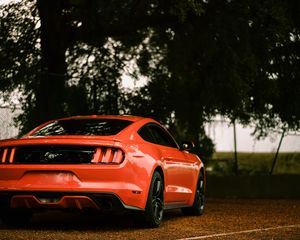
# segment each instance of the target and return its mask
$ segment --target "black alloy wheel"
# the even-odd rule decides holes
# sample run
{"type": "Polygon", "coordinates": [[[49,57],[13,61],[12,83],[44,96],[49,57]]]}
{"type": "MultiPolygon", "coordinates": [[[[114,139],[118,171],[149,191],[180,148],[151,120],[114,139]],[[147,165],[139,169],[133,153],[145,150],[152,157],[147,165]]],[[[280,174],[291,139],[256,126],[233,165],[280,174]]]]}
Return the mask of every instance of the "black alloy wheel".
{"type": "Polygon", "coordinates": [[[193,205],[191,206],[193,207],[188,207],[182,208],[182,212],[187,215],[194,215],[198,216],[203,214],[205,206],[205,177],[203,172],[201,170],[200,172],[196,188],[195,196],[193,205]]]}
{"type": "Polygon", "coordinates": [[[147,202],[146,207],[144,214],[144,221],[147,227],[159,227],[163,217],[164,207],[164,185],[163,180],[161,176],[158,172],[154,172],[150,186],[147,202]]]}

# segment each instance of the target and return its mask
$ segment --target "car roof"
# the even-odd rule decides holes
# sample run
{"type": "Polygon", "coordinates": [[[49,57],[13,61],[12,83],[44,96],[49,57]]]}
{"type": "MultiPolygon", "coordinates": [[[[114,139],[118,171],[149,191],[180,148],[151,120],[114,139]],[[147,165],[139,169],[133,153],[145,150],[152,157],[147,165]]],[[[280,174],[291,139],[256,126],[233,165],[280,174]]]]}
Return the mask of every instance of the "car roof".
{"type": "Polygon", "coordinates": [[[75,116],[63,118],[55,120],[56,121],[62,120],[79,119],[112,119],[125,120],[134,122],[147,118],[137,116],[129,115],[83,115],[81,116],[75,116]]]}

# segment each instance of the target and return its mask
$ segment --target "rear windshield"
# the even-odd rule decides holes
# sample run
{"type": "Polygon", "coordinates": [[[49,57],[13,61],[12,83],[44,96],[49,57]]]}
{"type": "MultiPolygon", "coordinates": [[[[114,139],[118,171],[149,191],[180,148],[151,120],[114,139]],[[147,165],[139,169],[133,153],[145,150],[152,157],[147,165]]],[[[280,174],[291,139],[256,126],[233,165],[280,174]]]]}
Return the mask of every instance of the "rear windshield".
{"type": "Polygon", "coordinates": [[[73,135],[104,136],[115,135],[132,123],[131,121],[115,119],[87,119],[82,118],[78,119],[61,120],[52,122],[43,127],[32,134],[32,136],[42,136],[63,135],[73,135]]]}

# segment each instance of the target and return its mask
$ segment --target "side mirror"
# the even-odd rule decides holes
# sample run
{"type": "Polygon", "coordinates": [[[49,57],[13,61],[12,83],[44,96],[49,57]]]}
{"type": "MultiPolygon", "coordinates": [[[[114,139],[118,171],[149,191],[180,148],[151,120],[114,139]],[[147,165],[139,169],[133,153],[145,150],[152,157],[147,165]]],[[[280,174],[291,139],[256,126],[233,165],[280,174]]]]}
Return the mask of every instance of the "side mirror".
{"type": "Polygon", "coordinates": [[[180,150],[184,151],[184,150],[188,151],[193,149],[195,146],[193,142],[191,141],[184,141],[181,145],[181,146],[180,150]]]}

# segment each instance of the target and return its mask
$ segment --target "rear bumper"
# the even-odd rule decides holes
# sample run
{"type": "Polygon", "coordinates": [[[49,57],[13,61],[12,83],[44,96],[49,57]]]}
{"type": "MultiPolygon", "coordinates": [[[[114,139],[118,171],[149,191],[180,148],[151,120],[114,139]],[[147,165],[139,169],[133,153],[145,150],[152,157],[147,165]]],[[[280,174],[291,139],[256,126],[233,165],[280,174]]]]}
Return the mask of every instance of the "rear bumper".
{"type": "MultiPolygon", "coordinates": [[[[35,196],[30,198],[30,202],[35,202],[35,206],[37,201],[35,194],[40,193],[47,193],[51,194],[58,193],[63,193],[69,196],[86,196],[88,200],[79,199],[80,205],[83,202],[95,202],[98,208],[101,204],[95,200],[99,196],[110,195],[120,200],[122,206],[128,209],[144,209],[146,204],[151,177],[152,167],[145,166],[146,161],[141,161],[141,158],[127,158],[121,165],[87,164],[63,164],[59,165],[41,164],[4,164],[0,165],[0,195],[10,194],[17,195],[20,193],[30,196],[31,195],[35,196]]],[[[64,202],[76,202],[69,197],[67,199],[63,199],[61,204],[56,204],[56,207],[67,206],[64,202]]]]}
{"type": "Polygon", "coordinates": [[[68,192],[42,192],[10,191],[5,192],[0,192],[0,209],[13,208],[26,208],[34,210],[53,209],[62,209],[60,210],[68,209],[89,210],[89,209],[102,211],[109,210],[144,210],[141,208],[126,205],[118,196],[113,193],[106,193],[68,192]]]}

